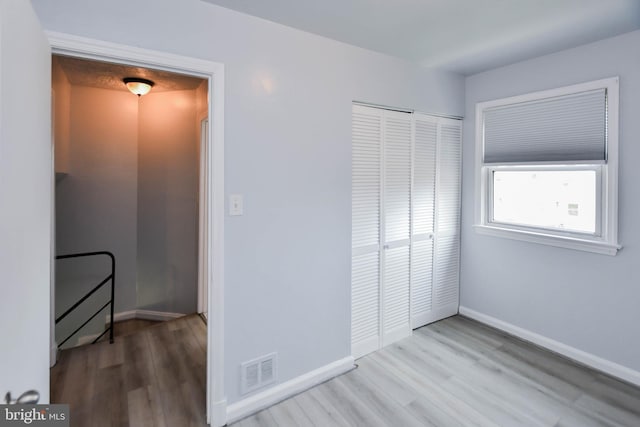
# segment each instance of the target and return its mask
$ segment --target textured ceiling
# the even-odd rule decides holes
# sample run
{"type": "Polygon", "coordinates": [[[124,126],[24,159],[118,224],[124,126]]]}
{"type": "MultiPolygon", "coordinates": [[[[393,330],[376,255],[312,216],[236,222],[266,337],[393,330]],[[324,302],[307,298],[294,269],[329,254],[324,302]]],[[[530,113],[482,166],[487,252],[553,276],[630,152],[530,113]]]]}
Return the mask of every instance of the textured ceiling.
{"type": "Polygon", "coordinates": [[[156,92],[196,89],[203,81],[203,79],[162,71],[110,63],[63,56],[54,55],[53,59],[63,70],[70,84],[74,85],[125,91],[128,90],[122,81],[124,77],[141,77],[153,81],[155,84],[152,90],[156,92]]]}
{"type": "Polygon", "coordinates": [[[471,74],[537,56],[573,47],[640,28],[640,0],[267,0],[202,0],[215,4],[347,43],[409,60],[427,67],[440,67],[464,74],[471,74]]]}

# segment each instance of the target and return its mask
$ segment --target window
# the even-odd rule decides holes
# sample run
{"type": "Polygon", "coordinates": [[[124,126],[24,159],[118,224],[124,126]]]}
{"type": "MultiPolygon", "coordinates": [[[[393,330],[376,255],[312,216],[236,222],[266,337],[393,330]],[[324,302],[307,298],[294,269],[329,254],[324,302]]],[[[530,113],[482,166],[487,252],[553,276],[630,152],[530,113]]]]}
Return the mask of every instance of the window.
{"type": "Polygon", "coordinates": [[[559,230],[590,235],[599,235],[598,218],[596,207],[597,201],[597,188],[598,170],[530,170],[493,170],[492,186],[493,190],[491,219],[493,223],[509,225],[520,225],[533,228],[559,230]]]}
{"type": "Polygon", "coordinates": [[[620,247],[617,242],[618,92],[618,77],[546,91],[480,103],[476,106],[476,152],[477,166],[476,189],[476,229],[479,233],[613,255],[620,247]]]}

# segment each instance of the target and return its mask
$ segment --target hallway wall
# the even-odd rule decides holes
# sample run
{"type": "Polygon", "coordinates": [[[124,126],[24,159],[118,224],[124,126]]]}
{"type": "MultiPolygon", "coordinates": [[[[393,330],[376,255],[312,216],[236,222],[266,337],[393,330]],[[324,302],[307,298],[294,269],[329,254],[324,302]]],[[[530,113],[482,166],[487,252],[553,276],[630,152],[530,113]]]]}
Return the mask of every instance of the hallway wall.
{"type": "Polygon", "coordinates": [[[71,91],[71,87],[66,75],[57,61],[52,61],[52,117],[55,117],[52,124],[54,132],[55,150],[55,171],[61,173],[67,173],[69,168],[70,121],[71,91]]]}
{"type": "MultiPolygon", "coordinates": [[[[67,106],[64,96],[56,99],[62,111],[68,108],[70,122],[68,144],[56,144],[56,155],[68,157],[62,164],[67,174],[56,184],[56,254],[107,250],[114,253],[117,262],[115,300],[115,313],[139,309],[176,313],[194,313],[197,307],[197,194],[199,137],[196,133],[196,90],[152,93],[140,99],[128,92],[70,85],[67,106]]],[[[79,298],[109,274],[109,264],[107,257],[92,259],[61,260],[56,263],[56,313],[61,314],[79,298]]],[[[59,325],[56,335],[59,341],[108,300],[108,285],[90,298],[83,309],[72,314],[59,325]]],[[[104,316],[98,316],[78,336],[97,334],[104,326],[104,316]]],[[[54,71],[54,90],[64,92],[65,79],[60,76],[54,71]]],[[[64,130],[66,118],[63,113],[59,118],[64,130]]]]}
{"type": "Polygon", "coordinates": [[[138,225],[137,229],[138,249],[138,285],[137,304],[140,309],[178,313],[194,313],[197,309],[197,253],[198,231],[197,225],[198,205],[198,158],[199,136],[196,132],[196,90],[187,91],[153,92],[140,98],[138,150],[138,225]]]}
{"type": "MultiPolygon", "coordinates": [[[[136,247],[137,197],[137,99],[126,92],[85,87],[72,85],[70,100],[70,132],[67,170],[68,174],[56,184],[56,253],[60,254],[108,250],[114,253],[117,261],[117,276],[115,294],[115,312],[136,309],[136,247]]],[[[60,314],[110,273],[110,264],[107,257],[86,258],[56,261],[56,313],[60,314]]],[[[98,294],[91,297],[83,308],[64,320],[58,328],[57,339],[63,338],[108,300],[108,287],[104,287],[98,294]]],[[[77,335],[96,333],[104,322],[104,317],[98,316],[93,324],[77,335]]],[[[60,150],[56,144],[56,156],[60,150]]]]}

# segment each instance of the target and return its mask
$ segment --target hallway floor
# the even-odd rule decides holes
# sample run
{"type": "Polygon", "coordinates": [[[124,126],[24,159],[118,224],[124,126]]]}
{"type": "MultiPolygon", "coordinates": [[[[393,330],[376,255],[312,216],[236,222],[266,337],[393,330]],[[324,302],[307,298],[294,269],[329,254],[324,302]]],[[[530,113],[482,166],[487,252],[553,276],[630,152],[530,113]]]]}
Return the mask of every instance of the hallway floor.
{"type": "Polygon", "coordinates": [[[51,403],[70,403],[71,427],[110,426],[160,427],[189,426],[206,426],[206,326],[198,315],[191,315],[167,322],[130,322],[126,325],[117,325],[115,343],[109,345],[108,340],[93,344],[74,348],[60,352],[58,362],[51,370],[51,403]]]}

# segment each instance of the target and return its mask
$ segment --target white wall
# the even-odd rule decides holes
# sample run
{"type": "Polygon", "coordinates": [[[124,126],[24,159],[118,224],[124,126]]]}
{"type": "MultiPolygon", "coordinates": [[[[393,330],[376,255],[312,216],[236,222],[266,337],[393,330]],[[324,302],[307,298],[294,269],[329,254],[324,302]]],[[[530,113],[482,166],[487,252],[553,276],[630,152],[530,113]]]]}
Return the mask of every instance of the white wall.
{"type": "Polygon", "coordinates": [[[0,396],[9,391],[15,396],[31,389],[39,390],[42,403],[49,402],[49,372],[50,276],[51,198],[52,174],[50,104],[51,78],[49,47],[29,2],[13,0],[0,0],[0,273],[0,396]]]}
{"type": "Polygon", "coordinates": [[[350,355],[350,262],[351,102],[355,100],[415,108],[423,111],[459,115],[463,114],[463,78],[449,73],[424,70],[409,63],[194,0],[154,0],[97,2],[32,0],[46,29],[225,63],[225,192],[244,194],[244,216],[225,218],[225,392],[230,403],[239,400],[239,363],[276,350],[279,356],[279,381],[287,380],[350,355]]]}
{"type": "Polygon", "coordinates": [[[640,201],[637,188],[640,172],[637,163],[640,158],[640,96],[640,54],[640,31],[631,33],[471,76],[466,79],[466,117],[464,127],[461,305],[640,372],[640,342],[637,338],[640,315],[637,304],[640,299],[638,264],[640,257],[640,201]],[[614,257],[480,235],[472,229],[474,214],[474,109],[477,102],[604,78],[620,75],[620,139],[619,240],[625,248],[614,257]]]}
{"type": "Polygon", "coordinates": [[[137,262],[137,304],[139,309],[189,314],[197,312],[197,284],[198,166],[199,135],[196,128],[197,116],[196,89],[165,92],[153,92],[140,98],[137,171],[138,175],[137,262]]]}

